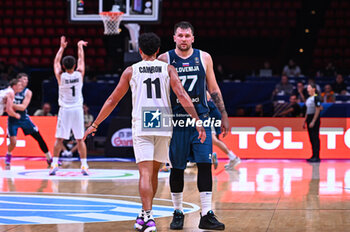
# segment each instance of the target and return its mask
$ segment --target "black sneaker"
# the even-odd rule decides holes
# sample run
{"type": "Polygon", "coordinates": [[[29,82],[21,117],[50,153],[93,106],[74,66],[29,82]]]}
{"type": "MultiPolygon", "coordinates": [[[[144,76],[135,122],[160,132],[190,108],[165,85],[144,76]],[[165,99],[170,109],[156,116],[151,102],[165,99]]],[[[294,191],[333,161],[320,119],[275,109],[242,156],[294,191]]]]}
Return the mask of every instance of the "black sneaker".
{"type": "Polygon", "coordinates": [[[225,229],[225,225],[217,220],[216,216],[215,216],[213,211],[211,210],[209,211],[208,211],[207,215],[201,217],[199,225],[200,230],[201,229],[218,230],[223,230],[225,229]]]}
{"type": "Polygon", "coordinates": [[[316,163],[321,161],[320,158],[316,157],[311,157],[313,158],[307,159],[307,162],[316,163]]]}
{"type": "Polygon", "coordinates": [[[175,230],[182,230],[183,228],[184,220],[184,216],[183,212],[177,209],[177,210],[174,211],[173,215],[173,219],[170,225],[170,229],[175,230]]]}

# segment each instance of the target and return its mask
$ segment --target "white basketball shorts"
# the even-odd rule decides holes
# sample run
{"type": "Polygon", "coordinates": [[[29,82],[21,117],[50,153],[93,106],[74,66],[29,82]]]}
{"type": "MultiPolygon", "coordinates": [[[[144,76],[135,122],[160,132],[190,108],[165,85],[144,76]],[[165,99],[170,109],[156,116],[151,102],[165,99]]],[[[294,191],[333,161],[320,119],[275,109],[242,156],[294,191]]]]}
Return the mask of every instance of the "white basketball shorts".
{"type": "Polygon", "coordinates": [[[165,136],[133,136],[133,145],[136,162],[137,163],[144,161],[156,161],[162,163],[170,163],[169,156],[169,149],[170,141],[171,137],[165,136]]]}
{"type": "Polygon", "coordinates": [[[84,127],[84,120],[83,107],[67,108],[60,107],[58,115],[58,119],[56,129],[56,133],[55,137],[58,138],[62,138],[68,140],[70,137],[70,133],[72,129],[72,131],[75,139],[82,139],[84,135],[85,128],[84,127]]]}

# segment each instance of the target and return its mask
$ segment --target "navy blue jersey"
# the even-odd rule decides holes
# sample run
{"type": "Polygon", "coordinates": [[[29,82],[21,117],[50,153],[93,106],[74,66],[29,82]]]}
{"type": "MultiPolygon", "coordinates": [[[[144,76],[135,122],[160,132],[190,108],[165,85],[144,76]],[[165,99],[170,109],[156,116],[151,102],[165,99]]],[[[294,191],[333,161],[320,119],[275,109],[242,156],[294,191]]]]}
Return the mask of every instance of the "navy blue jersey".
{"type": "MultiPolygon", "coordinates": [[[[17,104],[22,104],[25,98],[25,95],[28,90],[28,88],[24,88],[21,92],[15,94],[14,102],[12,103],[17,104]]],[[[27,113],[27,109],[23,111],[15,111],[21,115],[21,118],[25,116],[27,113]]]]}
{"type": "MultiPolygon", "coordinates": [[[[183,59],[176,54],[174,49],[168,52],[168,62],[175,67],[178,73],[180,79],[184,88],[188,94],[191,98],[196,110],[198,115],[201,116],[208,114],[209,111],[206,96],[206,72],[201,59],[201,51],[197,49],[193,49],[193,54],[189,57],[187,59],[183,59]]],[[[176,114],[187,114],[179,102],[175,94],[171,90],[171,100],[173,112],[176,118],[176,114]]]]}

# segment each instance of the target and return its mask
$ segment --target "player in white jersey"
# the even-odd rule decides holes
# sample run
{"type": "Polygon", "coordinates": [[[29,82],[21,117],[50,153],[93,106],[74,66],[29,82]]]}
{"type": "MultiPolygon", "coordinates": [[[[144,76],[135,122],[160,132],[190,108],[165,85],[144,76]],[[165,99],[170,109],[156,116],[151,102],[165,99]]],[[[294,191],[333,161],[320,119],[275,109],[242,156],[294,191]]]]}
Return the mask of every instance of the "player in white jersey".
{"type": "MultiPolygon", "coordinates": [[[[135,223],[135,228],[139,231],[156,231],[155,223],[152,214],[152,202],[157,190],[159,166],[164,162],[169,162],[169,145],[172,132],[171,126],[167,131],[162,131],[153,127],[148,130],[143,130],[145,121],[145,113],[151,113],[150,122],[157,119],[160,115],[171,114],[170,97],[170,87],[177,96],[180,102],[186,110],[195,120],[200,120],[190,98],[182,86],[174,67],[158,60],[156,60],[156,56],[159,51],[160,43],[159,37],[153,33],[144,33],[139,38],[140,53],[143,60],[129,67],[124,71],[116,88],[106,101],[93,124],[87,128],[84,138],[91,133],[94,134],[100,123],[111,113],[118,103],[128,90],[129,85],[132,91],[132,106],[133,104],[132,119],[133,144],[136,161],[140,173],[139,186],[139,190],[142,202],[142,209],[135,223]],[[151,107],[155,111],[150,111],[151,107]]],[[[196,128],[199,134],[198,138],[203,143],[206,137],[204,128],[200,126],[196,128]]]]}
{"type": "Polygon", "coordinates": [[[85,142],[83,141],[84,132],[83,98],[82,93],[83,79],[85,71],[84,52],[83,46],[87,46],[87,42],[81,40],[77,43],[78,51],[78,61],[72,56],[65,56],[62,61],[63,68],[61,65],[61,61],[63,53],[67,45],[66,37],[62,36],[60,42],[60,48],[57,53],[54,62],[54,71],[59,87],[59,107],[60,105],[56,130],[56,141],[54,147],[54,155],[49,174],[51,175],[55,175],[58,169],[58,160],[60,151],[63,149],[63,139],[69,139],[71,130],[78,144],[78,150],[81,160],[81,171],[83,175],[88,175],[87,154],[85,142]],[[74,69],[77,65],[77,70],[74,69]],[[62,67],[65,71],[63,73],[62,67]]]}
{"type": "Polygon", "coordinates": [[[8,115],[17,118],[18,120],[21,116],[18,112],[17,114],[13,108],[13,103],[15,95],[15,93],[21,92],[23,90],[22,81],[21,83],[18,79],[14,79],[10,81],[10,85],[8,88],[1,90],[0,91],[0,116],[3,115],[4,112],[7,112],[8,115]]]}

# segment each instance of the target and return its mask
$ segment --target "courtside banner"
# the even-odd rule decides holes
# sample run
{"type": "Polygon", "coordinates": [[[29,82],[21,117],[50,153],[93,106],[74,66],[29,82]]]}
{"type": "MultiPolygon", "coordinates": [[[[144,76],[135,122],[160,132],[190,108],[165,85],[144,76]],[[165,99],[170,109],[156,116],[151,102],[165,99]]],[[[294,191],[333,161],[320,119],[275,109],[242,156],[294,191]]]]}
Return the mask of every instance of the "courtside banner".
{"type": "MultiPolygon", "coordinates": [[[[304,118],[229,118],[230,128],[228,134],[224,139],[220,134],[220,138],[227,145],[229,149],[242,158],[270,158],[293,159],[305,159],[310,158],[312,154],[311,145],[307,131],[307,129],[303,129],[304,118]]],[[[320,135],[320,158],[325,159],[350,159],[350,125],[349,127],[350,118],[321,118],[320,135]]],[[[214,152],[217,152],[220,158],[228,158],[224,153],[214,146],[213,148],[214,152]]]]}
{"type": "MultiPolygon", "coordinates": [[[[55,140],[55,136],[57,117],[55,116],[30,116],[32,122],[38,127],[39,131],[46,143],[52,155],[55,140]]],[[[42,157],[45,156],[40,149],[38,144],[36,140],[35,140],[30,136],[24,136],[22,129],[18,129],[17,140],[17,145],[13,152],[13,156],[27,156],[33,157],[38,156],[42,157]]],[[[7,149],[6,141],[7,135],[7,116],[0,116],[0,156],[5,156],[7,149]]]]}

